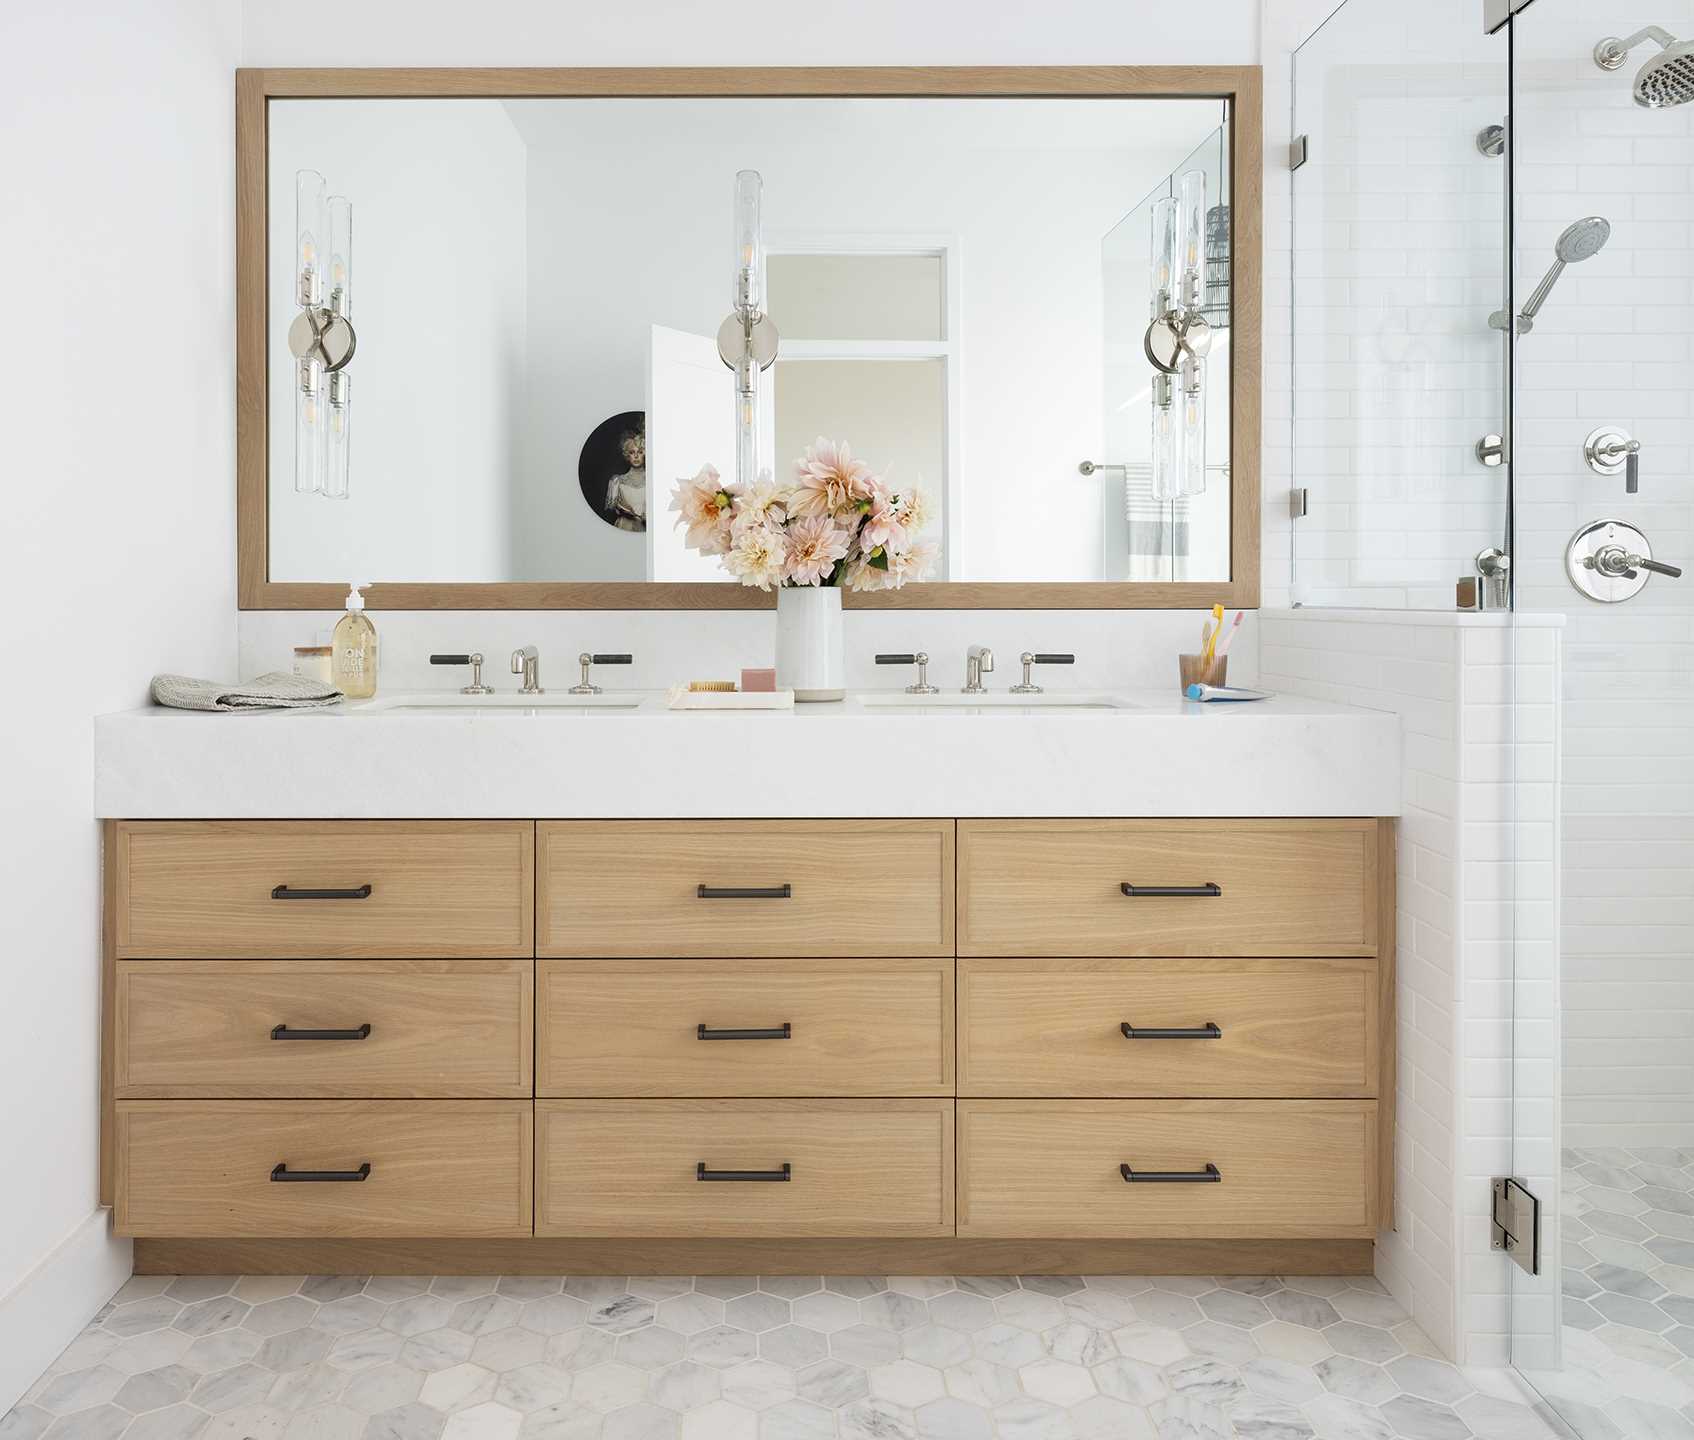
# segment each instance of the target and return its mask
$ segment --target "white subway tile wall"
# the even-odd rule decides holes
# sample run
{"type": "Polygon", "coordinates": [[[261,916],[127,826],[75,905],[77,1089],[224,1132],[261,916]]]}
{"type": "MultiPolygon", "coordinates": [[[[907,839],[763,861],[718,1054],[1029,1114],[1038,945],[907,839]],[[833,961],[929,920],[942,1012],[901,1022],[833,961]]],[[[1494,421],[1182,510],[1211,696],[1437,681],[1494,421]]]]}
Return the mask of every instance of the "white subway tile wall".
{"type": "Polygon", "coordinates": [[[1549,979],[1556,969],[1558,617],[1513,627],[1506,617],[1403,611],[1393,613],[1305,609],[1261,613],[1261,682],[1269,688],[1395,712],[1403,719],[1405,809],[1399,827],[1398,898],[1399,1091],[1395,1228],[1378,1245],[1378,1275],[1443,1350],[1461,1364],[1502,1365],[1511,1360],[1513,1326],[1545,1356],[1557,1340],[1554,1275],[1521,1283],[1513,1313],[1513,1273],[1490,1248],[1487,1183],[1494,1174],[1519,1173],[1546,1199],[1549,1235],[1557,1220],[1557,995],[1549,979]],[[1514,1028],[1513,934],[1522,935],[1546,974],[1519,995],[1514,1028]],[[1535,740],[1513,746],[1518,724],[1535,740]]]}

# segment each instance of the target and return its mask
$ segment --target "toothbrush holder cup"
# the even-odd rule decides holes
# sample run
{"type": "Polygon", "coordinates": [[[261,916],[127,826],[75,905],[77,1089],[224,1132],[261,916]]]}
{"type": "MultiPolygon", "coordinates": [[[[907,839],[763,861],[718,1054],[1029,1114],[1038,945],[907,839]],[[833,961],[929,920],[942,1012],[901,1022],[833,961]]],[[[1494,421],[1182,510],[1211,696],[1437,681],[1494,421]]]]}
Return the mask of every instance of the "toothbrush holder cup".
{"type": "Polygon", "coordinates": [[[1213,656],[1209,661],[1202,654],[1180,654],[1179,662],[1180,691],[1185,694],[1189,686],[1196,683],[1220,687],[1227,683],[1227,656],[1213,656]]]}

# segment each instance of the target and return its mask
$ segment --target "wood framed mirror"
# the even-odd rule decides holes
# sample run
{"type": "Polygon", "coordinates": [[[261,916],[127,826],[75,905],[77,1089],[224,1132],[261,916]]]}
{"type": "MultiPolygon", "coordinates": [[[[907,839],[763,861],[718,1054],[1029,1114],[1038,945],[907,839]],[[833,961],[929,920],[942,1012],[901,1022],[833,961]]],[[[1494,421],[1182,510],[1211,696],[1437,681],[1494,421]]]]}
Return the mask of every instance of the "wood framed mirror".
{"type": "Polygon", "coordinates": [[[236,75],[238,580],[240,608],[334,610],[356,578],[374,609],[739,609],[772,607],[773,594],[687,568],[668,508],[672,485],[711,447],[693,444],[670,386],[699,344],[730,306],[731,177],[743,163],[766,169],[770,310],[783,332],[769,420],[774,469],[826,424],[874,464],[916,477],[937,500],[941,579],[844,597],[849,608],[1172,608],[1259,604],[1262,182],[1261,78],[1257,66],[787,69],[241,69],[236,75]],[[359,218],[352,501],[294,492],[296,175],[315,170],[345,189],[359,218]],[[1155,370],[1145,357],[1155,206],[1196,170],[1207,175],[1205,305],[1213,337],[1200,422],[1203,487],[1175,500],[1153,496],[1155,370]]]}

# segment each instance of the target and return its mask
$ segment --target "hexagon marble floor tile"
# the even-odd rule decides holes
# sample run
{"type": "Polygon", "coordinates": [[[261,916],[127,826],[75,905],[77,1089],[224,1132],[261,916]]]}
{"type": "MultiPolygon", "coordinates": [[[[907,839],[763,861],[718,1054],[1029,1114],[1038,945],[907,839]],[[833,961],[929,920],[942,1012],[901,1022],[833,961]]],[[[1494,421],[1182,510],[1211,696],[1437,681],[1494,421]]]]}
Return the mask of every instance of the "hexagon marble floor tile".
{"type": "Polygon", "coordinates": [[[1462,1371],[1434,1357],[1432,1345],[1372,1278],[900,1277],[184,1277],[133,1278],[0,1424],[0,1440],[826,1440],[1300,1440],[1541,1440],[1554,1434],[1502,1373],[1462,1371]]]}

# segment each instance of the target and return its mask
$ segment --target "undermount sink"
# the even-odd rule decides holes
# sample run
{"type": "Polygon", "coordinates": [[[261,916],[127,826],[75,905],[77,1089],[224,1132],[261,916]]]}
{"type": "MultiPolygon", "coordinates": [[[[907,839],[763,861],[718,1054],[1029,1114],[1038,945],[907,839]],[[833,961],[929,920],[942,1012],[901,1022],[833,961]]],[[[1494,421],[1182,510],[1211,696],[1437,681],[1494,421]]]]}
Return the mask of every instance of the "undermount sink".
{"type": "Polygon", "coordinates": [[[954,691],[928,696],[897,692],[863,694],[858,698],[866,708],[923,713],[964,711],[977,713],[1045,711],[1100,712],[1138,708],[1129,702],[1106,694],[1061,692],[1029,694],[1015,694],[1003,691],[969,695],[954,691]]]}
{"type": "Polygon", "coordinates": [[[450,692],[438,694],[422,693],[374,699],[351,708],[349,713],[361,715],[409,713],[484,713],[518,715],[601,711],[628,712],[639,708],[644,702],[645,696],[628,694],[574,695],[564,692],[529,695],[513,692],[478,696],[450,692]]]}

